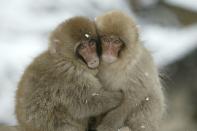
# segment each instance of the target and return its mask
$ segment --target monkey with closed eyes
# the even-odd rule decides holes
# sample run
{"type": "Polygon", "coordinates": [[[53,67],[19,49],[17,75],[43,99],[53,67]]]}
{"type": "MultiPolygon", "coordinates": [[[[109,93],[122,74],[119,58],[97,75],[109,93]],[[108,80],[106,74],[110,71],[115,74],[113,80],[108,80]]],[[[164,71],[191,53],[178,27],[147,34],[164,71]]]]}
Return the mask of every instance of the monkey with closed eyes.
{"type": "Polygon", "coordinates": [[[102,52],[101,59],[102,61],[97,76],[105,89],[113,91],[121,90],[123,93],[123,100],[119,106],[106,114],[104,116],[98,126],[96,131],[116,131],[120,128],[124,126],[128,126],[131,131],[157,131],[163,113],[164,107],[164,99],[161,86],[159,79],[158,73],[155,65],[154,65],[152,57],[147,49],[144,48],[140,42],[136,25],[132,19],[123,13],[119,11],[112,11],[107,13],[96,18],[96,25],[101,41],[102,52]]]}
{"type": "Polygon", "coordinates": [[[86,18],[78,16],[67,20],[58,26],[52,33],[50,39],[49,49],[39,56],[28,66],[21,79],[18,86],[16,98],[16,115],[20,126],[20,130],[25,131],[85,131],[88,125],[88,120],[91,116],[95,116],[113,109],[118,106],[122,98],[122,93],[119,91],[108,91],[103,89],[101,84],[95,76],[97,72],[96,68],[99,64],[99,59],[97,53],[97,36],[94,22],[86,18]]]}

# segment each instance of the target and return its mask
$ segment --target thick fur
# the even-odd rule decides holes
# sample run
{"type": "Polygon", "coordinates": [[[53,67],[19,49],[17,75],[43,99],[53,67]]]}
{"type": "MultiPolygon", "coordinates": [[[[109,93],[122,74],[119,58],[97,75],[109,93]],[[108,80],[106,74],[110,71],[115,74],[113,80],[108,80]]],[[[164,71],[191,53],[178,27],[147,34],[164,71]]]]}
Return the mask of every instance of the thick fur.
{"type": "Polygon", "coordinates": [[[124,49],[121,52],[118,60],[114,63],[110,64],[102,63],[99,69],[99,73],[97,75],[103,85],[105,89],[112,90],[122,90],[124,94],[124,99],[120,106],[105,115],[100,124],[97,128],[98,131],[117,131],[120,127],[127,126],[133,131],[157,131],[163,113],[164,107],[164,99],[161,85],[159,79],[158,73],[153,61],[152,57],[148,51],[143,47],[139,41],[136,25],[133,20],[123,13],[119,11],[113,11],[105,14],[101,16],[97,17],[96,22],[97,29],[100,36],[106,35],[107,36],[113,35],[118,36],[121,38],[125,45],[124,49]]]}
{"type": "Polygon", "coordinates": [[[103,90],[102,86],[96,77],[97,70],[90,70],[82,60],[78,58],[75,51],[77,45],[80,40],[87,39],[85,36],[86,33],[90,34],[91,38],[97,38],[95,24],[91,21],[83,17],[74,17],[60,24],[52,33],[50,39],[50,45],[48,50],[36,58],[29,66],[24,73],[18,86],[16,101],[16,115],[22,131],[84,131],[87,127],[88,119],[93,116],[106,112],[118,106],[122,98],[121,93],[116,91],[112,92],[103,90]]]}

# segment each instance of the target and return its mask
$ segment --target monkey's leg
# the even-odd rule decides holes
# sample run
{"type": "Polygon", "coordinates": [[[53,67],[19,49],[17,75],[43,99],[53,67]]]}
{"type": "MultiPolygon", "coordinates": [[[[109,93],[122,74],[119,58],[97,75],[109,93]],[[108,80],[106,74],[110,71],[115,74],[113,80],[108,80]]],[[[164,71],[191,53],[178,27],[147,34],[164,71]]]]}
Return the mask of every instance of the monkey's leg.
{"type": "Polygon", "coordinates": [[[128,106],[129,101],[130,100],[126,98],[128,97],[124,97],[124,99],[121,104],[121,105],[118,106],[118,107],[111,111],[106,114],[103,118],[101,123],[97,128],[98,131],[116,131],[122,127],[123,127],[127,117],[130,112],[130,106],[128,106]]]}
{"type": "Polygon", "coordinates": [[[131,130],[132,131],[157,131],[159,124],[161,121],[162,115],[163,113],[162,104],[159,99],[152,96],[148,97],[146,97],[135,109],[131,110],[131,113],[130,113],[126,122],[126,126],[128,126],[131,130]]]}

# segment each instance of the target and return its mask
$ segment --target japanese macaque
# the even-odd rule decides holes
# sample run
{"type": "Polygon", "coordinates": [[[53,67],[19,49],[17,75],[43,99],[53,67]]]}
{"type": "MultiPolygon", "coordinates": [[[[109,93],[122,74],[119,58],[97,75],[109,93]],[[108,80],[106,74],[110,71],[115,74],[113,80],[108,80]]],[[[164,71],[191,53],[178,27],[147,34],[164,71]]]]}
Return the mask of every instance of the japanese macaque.
{"type": "Polygon", "coordinates": [[[100,36],[102,51],[101,57],[102,61],[97,76],[103,85],[105,89],[113,91],[121,90],[123,93],[123,100],[120,106],[113,110],[107,113],[103,118],[97,127],[97,131],[116,131],[120,128],[125,126],[129,127],[131,131],[156,131],[159,125],[164,109],[164,99],[160,82],[157,70],[155,65],[154,65],[152,57],[148,51],[144,48],[140,42],[138,32],[136,25],[132,19],[123,13],[119,11],[113,11],[105,14],[96,18],[96,24],[98,32],[100,36]]]}
{"type": "Polygon", "coordinates": [[[101,84],[95,76],[98,71],[96,68],[99,64],[99,59],[97,53],[97,36],[94,22],[86,18],[78,16],[80,17],[75,17],[68,20],[59,25],[51,34],[49,48],[32,62],[26,70],[23,75],[18,86],[16,101],[16,115],[22,131],[85,131],[88,125],[88,120],[91,116],[95,116],[113,109],[119,105],[122,99],[122,93],[119,91],[108,91],[103,89],[101,84]]]}

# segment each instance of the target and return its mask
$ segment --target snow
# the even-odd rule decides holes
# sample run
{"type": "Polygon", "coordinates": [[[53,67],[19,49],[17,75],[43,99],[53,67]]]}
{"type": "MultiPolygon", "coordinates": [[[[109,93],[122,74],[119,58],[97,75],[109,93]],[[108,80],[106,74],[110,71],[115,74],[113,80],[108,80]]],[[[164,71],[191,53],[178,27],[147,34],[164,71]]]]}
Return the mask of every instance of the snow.
{"type": "Polygon", "coordinates": [[[24,37],[24,39],[16,40],[8,40],[2,44],[1,42],[0,47],[0,57],[1,61],[0,66],[0,105],[0,122],[12,124],[16,123],[14,117],[14,105],[15,107],[14,101],[16,86],[18,82],[19,78],[19,76],[21,76],[24,69],[27,65],[33,58],[36,54],[41,53],[39,52],[43,51],[44,44],[41,48],[41,43],[33,37],[34,38],[28,37],[24,37]]]}
{"type": "Polygon", "coordinates": [[[158,66],[162,67],[172,62],[181,58],[194,49],[197,48],[197,25],[193,25],[189,27],[185,28],[165,28],[158,26],[145,25],[142,30],[142,40],[144,41],[145,45],[152,53],[156,63],[157,63],[158,66]]]}
{"type": "MultiPolygon", "coordinates": [[[[36,0],[38,1],[30,0],[0,0],[0,59],[1,60],[0,65],[0,123],[4,123],[12,125],[16,124],[14,113],[14,99],[16,87],[19,80],[25,68],[33,59],[36,56],[43,51],[47,49],[47,39],[50,31],[58,24],[62,21],[73,16],[78,15],[82,15],[87,16],[94,18],[98,15],[106,11],[114,9],[118,9],[122,10],[128,14],[134,16],[128,7],[124,0],[119,0],[70,0],[36,0]]],[[[175,28],[165,28],[157,26],[145,24],[146,25],[141,25],[142,39],[147,47],[152,51],[154,56],[155,60],[159,66],[163,66],[172,62],[175,60],[180,59],[183,55],[187,53],[195,47],[197,47],[197,27],[196,25],[186,28],[181,29],[175,28]]]]}
{"type": "Polygon", "coordinates": [[[195,0],[165,0],[167,3],[178,6],[185,8],[189,10],[197,11],[197,1],[195,0]]]}

